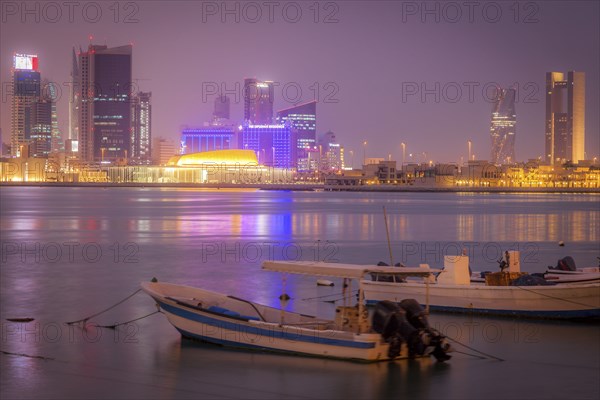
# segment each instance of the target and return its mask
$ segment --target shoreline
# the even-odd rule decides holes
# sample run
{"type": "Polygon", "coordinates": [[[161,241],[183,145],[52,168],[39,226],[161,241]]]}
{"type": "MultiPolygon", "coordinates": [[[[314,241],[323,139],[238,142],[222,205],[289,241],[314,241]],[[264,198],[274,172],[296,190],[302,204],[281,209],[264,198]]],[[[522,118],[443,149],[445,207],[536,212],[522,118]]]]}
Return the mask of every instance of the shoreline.
{"type": "Polygon", "coordinates": [[[448,187],[394,186],[389,185],[367,186],[334,186],[319,184],[206,184],[180,183],[102,183],[88,182],[84,183],[78,182],[0,182],[0,187],[59,187],[122,188],[183,188],[206,189],[243,189],[297,191],[329,191],[366,192],[370,193],[383,192],[414,192],[453,193],[567,193],[600,194],[600,188],[554,188],[542,187],[538,188],[518,187],[448,187]]]}

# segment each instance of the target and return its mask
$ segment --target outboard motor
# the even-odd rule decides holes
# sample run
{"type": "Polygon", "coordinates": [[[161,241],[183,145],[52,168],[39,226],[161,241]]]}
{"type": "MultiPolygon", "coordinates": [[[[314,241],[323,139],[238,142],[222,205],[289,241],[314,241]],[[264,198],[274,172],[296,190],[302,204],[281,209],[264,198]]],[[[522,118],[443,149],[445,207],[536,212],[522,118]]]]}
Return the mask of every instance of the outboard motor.
{"type": "Polygon", "coordinates": [[[570,256],[566,256],[558,261],[557,265],[555,269],[563,270],[566,271],[576,271],[576,267],[574,259],[570,256]]]}
{"type": "Polygon", "coordinates": [[[400,306],[406,313],[406,318],[413,326],[421,331],[422,341],[428,345],[426,353],[430,353],[439,361],[444,361],[452,358],[447,353],[451,351],[451,347],[445,336],[442,335],[438,332],[430,327],[427,316],[419,303],[414,299],[406,299],[400,302],[400,306]]]}
{"type": "Polygon", "coordinates": [[[438,334],[431,329],[419,303],[412,299],[402,301],[399,305],[390,301],[382,301],[376,304],[372,322],[373,329],[383,337],[390,345],[388,356],[393,359],[400,354],[402,343],[406,343],[408,347],[410,357],[421,355],[433,354],[438,361],[444,361],[450,358],[446,353],[450,351],[450,347],[443,336],[438,334]]]}

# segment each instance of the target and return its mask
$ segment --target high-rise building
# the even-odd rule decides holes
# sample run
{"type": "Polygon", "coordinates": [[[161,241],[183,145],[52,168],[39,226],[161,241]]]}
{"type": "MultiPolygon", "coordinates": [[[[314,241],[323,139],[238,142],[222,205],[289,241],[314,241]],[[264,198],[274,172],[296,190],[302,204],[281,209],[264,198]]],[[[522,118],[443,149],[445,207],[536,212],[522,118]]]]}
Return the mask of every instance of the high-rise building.
{"type": "Polygon", "coordinates": [[[142,164],[149,164],[151,161],[151,120],[152,109],[151,104],[151,92],[139,92],[133,97],[132,108],[132,113],[133,119],[132,124],[131,147],[131,157],[135,163],[142,164]]]}
{"type": "Polygon", "coordinates": [[[214,105],[213,117],[213,121],[217,122],[225,120],[225,121],[229,120],[230,116],[230,100],[228,96],[224,95],[220,95],[215,98],[214,105]]]}
{"type": "Polygon", "coordinates": [[[69,105],[69,125],[68,140],[73,141],[78,141],[79,135],[79,111],[81,88],[80,89],[81,79],[79,68],[79,63],[74,47],[72,50],[72,64],[70,76],[71,75],[69,105]]]}
{"type": "Polygon", "coordinates": [[[585,72],[568,71],[566,80],[563,72],[547,72],[546,77],[546,108],[545,153],[546,162],[552,164],[570,161],[575,163],[585,159],[585,72]]]}
{"type": "Polygon", "coordinates": [[[41,99],[30,104],[26,111],[26,118],[29,122],[28,135],[29,151],[29,155],[33,157],[47,157],[51,151],[52,139],[52,108],[53,102],[50,100],[43,100],[41,99]]]}
{"type": "Polygon", "coordinates": [[[15,54],[13,61],[12,76],[12,87],[13,91],[11,117],[11,152],[13,156],[21,156],[21,146],[26,145],[30,138],[31,128],[30,113],[27,111],[33,103],[40,99],[41,89],[41,84],[40,73],[38,69],[38,55],[15,54]]]}
{"type": "Polygon", "coordinates": [[[337,172],[342,170],[344,166],[343,155],[343,147],[337,142],[335,134],[331,131],[329,131],[320,136],[318,143],[320,159],[319,171],[324,172],[337,172]]]}
{"type": "Polygon", "coordinates": [[[516,90],[513,88],[505,89],[497,88],[497,95],[492,110],[490,133],[491,137],[491,163],[496,165],[503,164],[507,164],[515,161],[516,114],[515,111],[515,104],[516,90]]]}
{"type": "Polygon", "coordinates": [[[274,96],[274,83],[270,81],[260,81],[255,78],[246,78],[244,82],[244,89],[243,93],[244,99],[244,120],[251,124],[258,125],[267,125],[272,124],[274,96]]]}
{"type": "Polygon", "coordinates": [[[236,148],[234,137],[235,137],[234,128],[231,126],[209,126],[205,127],[192,129],[185,129],[182,131],[181,140],[183,147],[182,154],[186,154],[209,151],[220,150],[226,150],[236,148]]]}
{"type": "Polygon", "coordinates": [[[79,53],[78,62],[79,90],[78,109],[78,127],[79,153],[81,160],[88,162],[97,161],[106,161],[131,157],[131,123],[132,55],[132,46],[128,45],[112,48],[102,45],[94,45],[90,44],[87,51],[79,53]]]}
{"type": "Polygon", "coordinates": [[[60,88],[59,88],[57,83],[48,81],[44,79],[42,89],[44,100],[51,102],[51,152],[64,152],[65,150],[64,142],[58,125],[57,106],[56,101],[57,103],[60,88]]]}
{"type": "Polygon", "coordinates": [[[307,171],[315,169],[316,165],[312,161],[316,159],[315,155],[317,150],[316,145],[316,101],[312,101],[302,104],[278,111],[276,119],[277,123],[283,124],[289,121],[293,129],[296,129],[297,163],[298,171],[307,171]]]}
{"type": "Polygon", "coordinates": [[[257,156],[259,164],[271,166],[278,168],[296,168],[297,151],[296,144],[295,131],[289,123],[283,124],[255,125],[245,123],[242,127],[242,131],[239,137],[239,149],[254,150],[257,156]]]}

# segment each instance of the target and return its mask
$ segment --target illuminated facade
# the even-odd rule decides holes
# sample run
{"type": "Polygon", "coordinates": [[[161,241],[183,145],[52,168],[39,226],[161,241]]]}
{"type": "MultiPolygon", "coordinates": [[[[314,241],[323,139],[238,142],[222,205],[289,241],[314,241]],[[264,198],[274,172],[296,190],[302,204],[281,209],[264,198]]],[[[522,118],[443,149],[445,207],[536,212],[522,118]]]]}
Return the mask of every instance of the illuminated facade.
{"type": "Polygon", "coordinates": [[[52,139],[52,108],[53,102],[49,100],[40,100],[31,104],[26,110],[27,118],[30,122],[30,125],[28,133],[29,145],[29,155],[35,157],[47,157],[51,151],[52,139]]]}
{"type": "Polygon", "coordinates": [[[568,71],[566,81],[564,74],[560,72],[547,72],[546,77],[546,116],[545,139],[545,157],[548,164],[562,163],[569,161],[576,163],[585,159],[585,72],[568,71]]]}
{"type": "Polygon", "coordinates": [[[297,169],[302,172],[316,169],[315,162],[317,158],[316,139],[316,124],[317,120],[316,111],[316,100],[278,111],[276,121],[281,124],[288,122],[296,132],[297,148],[297,169]]]}
{"type": "Polygon", "coordinates": [[[508,89],[502,89],[498,88],[496,101],[493,106],[492,112],[490,132],[491,138],[491,164],[507,164],[515,161],[515,151],[516,123],[515,102],[516,90],[512,88],[508,89]]]}
{"type": "Polygon", "coordinates": [[[273,114],[274,92],[274,83],[270,81],[260,81],[254,78],[246,78],[244,82],[244,89],[243,93],[244,99],[244,120],[249,123],[256,125],[267,125],[272,123],[273,114]]]}
{"type": "Polygon", "coordinates": [[[65,146],[64,142],[62,138],[61,132],[58,126],[58,122],[56,100],[58,100],[60,91],[61,90],[55,82],[44,81],[43,87],[47,95],[47,99],[51,102],[51,152],[65,152],[65,146]]]}
{"type": "Polygon", "coordinates": [[[21,156],[21,146],[26,145],[30,138],[31,130],[30,112],[28,111],[33,103],[40,99],[41,87],[40,73],[38,69],[38,59],[37,55],[15,54],[13,61],[12,76],[12,88],[13,90],[11,116],[11,154],[14,156],[21,156]]]}
{"type": "Polygon", "coordinates": [[[295,132],[289,123],[283,124],[253,125],[247,123],[242,126],[242,130],[239,139],[239,148],[246,150],[253,150],[257,155],[258,160],[261,165],[266,165],[280,168],[295,169],[297,161],[297,152],[295,132]]]}
{"type": "Polygon", "coordinates": [[[182,131],[181,141],[183,148],[182,153],[185,154],[209,151],[218,150],[227,150],[235,147],[235,135],[233,127],[221,126],[211,126],[193,129],[186,129],[182,131]]]}
{"type": "Polygon", "coordinates": [[[139,92],[133,99],[132,116],[133,114],[131,142],[131,155],[135,162],[139,164],[149,164],[151,161],[151,117],[152,113],[151,98],[151,92],[139,92]]]}
{"type": "Polygon", "coordinates": [[[80,76],[78,59],[74,47],[72,50],[72,63],[70,75],[71,79],[70,85],[69,110],[69,123],[68,140],[73,141],[78,141],[79,135],[79,111],[81,90],[79,86],[81,83],[81,76],[80,76]]]}
{"type": "Polygon", "coordinates": [[[152,156],[152,164],[157,165],[163,165],[167,163],[177,152],[175,144],[172,140],[169,140],[161,137],[153,138],[152,148],[151,146],[152,156]]]}
{"type": "Polygon", "coordinates": [[[258,165],[258,161],[255,151],[234,149],[232,150],[223,150],[200,152],[174,156],[168,161],[167,166],[176,166],[185,167],[209,165],[224,165],[228,166],[241,165],[258,165]]]}
{"type": "Polygon", "coordinates": [[[319,170],[325,172],[339,172],[343,167],[343,149],[337,141],[335,135],[332,131],[328,131],[321,136],[318,143],[321,161],[319,170]]]}
{"type": "Polygon", "coordinates": [[[78,92],[77,98],[79,153],[81,160],[86,162],[115,160],[119,158],[127,158],[131,156],[131,122],[132,54],[132,45],[110,48],[104,45],[90,45],[87,51],[79,53],[77,75],[79,79],[76,83],[78,92]]]}

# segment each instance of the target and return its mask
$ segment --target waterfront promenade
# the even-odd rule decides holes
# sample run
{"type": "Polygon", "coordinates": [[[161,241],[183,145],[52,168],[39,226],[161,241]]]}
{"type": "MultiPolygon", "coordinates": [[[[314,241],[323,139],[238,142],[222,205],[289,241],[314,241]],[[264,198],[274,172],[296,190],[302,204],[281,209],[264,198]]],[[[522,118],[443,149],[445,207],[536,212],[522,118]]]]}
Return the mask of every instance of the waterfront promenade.
{"type": "Polygon", "coordinates": [[[25,187],[35,186],[40,187],[101,187],[130,188],[134,187],[143,188],[155,188],[159,187],[170,188],[218,189],[246,189],[300,191],[337,191],[360,192],[403,192],[470,193],[600,193],[600,188],[564,187],[495,187],[459,186],[437,187],[413,185],[359,185],[355,186],[347,185],[326,185],[322,183],[310,183],[252,184],[212,183],[144,183],[135,182],[127,183],[83,182],[0,182],[0,186],[25,187]]]}

